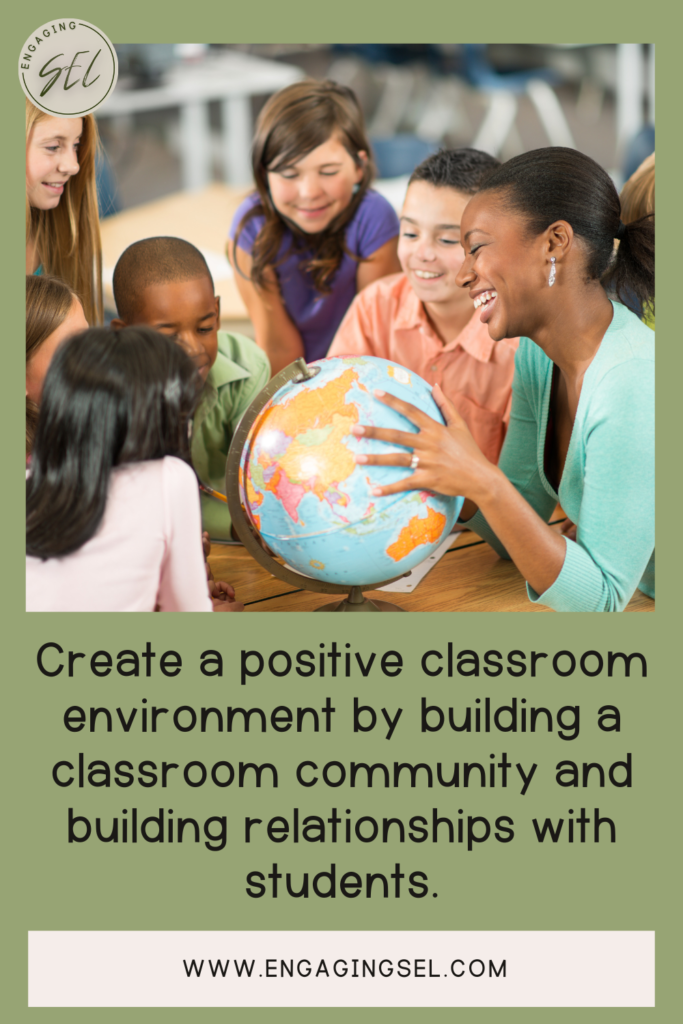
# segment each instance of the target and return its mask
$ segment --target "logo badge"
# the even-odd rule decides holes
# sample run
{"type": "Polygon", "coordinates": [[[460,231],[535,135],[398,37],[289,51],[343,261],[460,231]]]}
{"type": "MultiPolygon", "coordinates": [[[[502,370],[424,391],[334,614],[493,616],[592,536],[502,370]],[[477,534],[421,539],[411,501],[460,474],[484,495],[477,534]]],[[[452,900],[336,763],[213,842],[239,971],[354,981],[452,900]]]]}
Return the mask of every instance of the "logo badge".
{"type": "Polygon", "coordinates": [[[113,45],[104,33],[94,25],[80,19],[56,19],[43,25],[30,35],[22,48],[19,59],[19,77],[24,93],[33,104],[47,114],[57,117],[79,117],[92,112],[103,103],[113,90],[118,76],[118,61],[113,45]]]}

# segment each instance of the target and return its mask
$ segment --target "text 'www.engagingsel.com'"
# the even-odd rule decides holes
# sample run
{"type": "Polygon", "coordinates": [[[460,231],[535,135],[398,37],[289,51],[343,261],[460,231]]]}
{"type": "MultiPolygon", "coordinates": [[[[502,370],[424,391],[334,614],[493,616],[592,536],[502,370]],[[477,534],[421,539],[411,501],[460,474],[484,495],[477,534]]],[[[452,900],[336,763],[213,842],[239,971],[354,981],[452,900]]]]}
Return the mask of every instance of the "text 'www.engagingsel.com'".
{"type": "Polygon", "coordinates": [[[654,933],[629,931],[495,931],[217,930],[213,931],[169,931],[29,932],[29,1006],[60,1007],[240,1007],[362,1007],[496,1006],[539,1007],[654,1006],[654,933]]]}
{"type": "Polygon", "coordinates": [[[430,958],[402,958],[396,961],[390,958],[368,960],[356,957],[335,959],[331,961],[318,957],[297,959],[267,958],[262,961],[242,959],[182,959],[186,978],[233,978],[237,979],[276,978],[384,978],[437,978],[446,977],[461,978],[468,976],[475,978],[488,977],[503,978],[507,977],[507,960],[503,959],[496,964],[490,959],[486,960],[478,958],[464,959],[457,957],[451,961],[437,962],[430,958]]]}

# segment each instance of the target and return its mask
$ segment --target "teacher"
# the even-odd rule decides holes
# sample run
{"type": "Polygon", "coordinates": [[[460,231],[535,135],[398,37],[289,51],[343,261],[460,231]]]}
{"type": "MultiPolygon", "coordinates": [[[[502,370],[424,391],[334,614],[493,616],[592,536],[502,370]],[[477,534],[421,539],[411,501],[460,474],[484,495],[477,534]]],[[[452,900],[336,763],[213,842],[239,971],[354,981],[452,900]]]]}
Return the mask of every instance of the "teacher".
{"type": "Polygon", "coordinates": [[[555,147],[532,151],[509,161],[492,174],[466,207],[460,228],[466,257],[457,280],[469,293],[493,340],[521,336],[516,359],[510,424],[498,467],[481,454],[462,419],[436,385],[433,393],[445,417],[446,427],[393,396],[382,396],[385,402],[408,417],[419,429],[418,435],[360,426],[354,432],[405,447],[405,452],[379,456],[357,456],[357,462],[411,467],[414,473],[396,484],[372,489],[381,497],[412,488],[466,496],[462,518],[503,557],[512,558],[527,581],[528,598],[559,611],[622,611],[637,588],[654,598],[654,334],[622,302],[635,295],[643,308],[654,303],[654,216],[623,225],[618,193],[606,172],[592,159],[574,150],[555,147]],[[575,538],[556,533],[547,522],[558,501],[576,527],[575,538]],[[618,301],[610,300],[604,282],[618,301]]]}

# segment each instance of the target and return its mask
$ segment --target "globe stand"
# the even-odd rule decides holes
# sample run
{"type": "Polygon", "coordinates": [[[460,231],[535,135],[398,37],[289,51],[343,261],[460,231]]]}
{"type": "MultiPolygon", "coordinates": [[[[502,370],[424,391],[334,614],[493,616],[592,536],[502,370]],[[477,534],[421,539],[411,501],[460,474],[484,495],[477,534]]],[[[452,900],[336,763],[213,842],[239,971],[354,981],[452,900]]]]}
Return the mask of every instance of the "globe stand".
{"type": "Polygon", "coordinates": [[[370,600],[363,595],[361,587],[352,587],[347,598],[339,603],[335,602],[321,606],[316,611],[339,611],[343,612],[374,611],[403,611],[405,610],[390,602],[379,600],[370,600]]]}
{"type": "Polygon", "coordinates": [[[228,455],[226,473],[226,497],[234,528],[247,551],[272,575],[295,587],[321,593],[348,595],[341,602],[326,604],[315,611],[405,611],[398,606],[386,601],[366,599],[362,590],[374,590],[411,574],[405,573],[387,580],[356,586],[328,583],[303,575],[277,562],[262,546],[254,532],[240,497],[239,478],[242,452],[252,427],[262,410],[276,393],[289,382],[301,383],[316,376],[320,371],[318,367],[308,367],[303,358],[299,358],[274,376],[254,400],[241,418],[232,440],[228,455]]]}

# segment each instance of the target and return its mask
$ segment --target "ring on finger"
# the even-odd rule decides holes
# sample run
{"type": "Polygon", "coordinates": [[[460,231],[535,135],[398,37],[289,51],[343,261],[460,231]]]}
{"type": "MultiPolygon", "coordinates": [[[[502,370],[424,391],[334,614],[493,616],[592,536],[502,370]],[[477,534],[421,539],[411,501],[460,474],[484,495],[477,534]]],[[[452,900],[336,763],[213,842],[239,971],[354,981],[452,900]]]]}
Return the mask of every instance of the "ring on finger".
{"type": "Polygon", "coordinates": [[[410,469],[414,471],[418,468],[420,460],[419,456],[416,452],[412,452],[412,457],[410,463],[410,469]]]}

